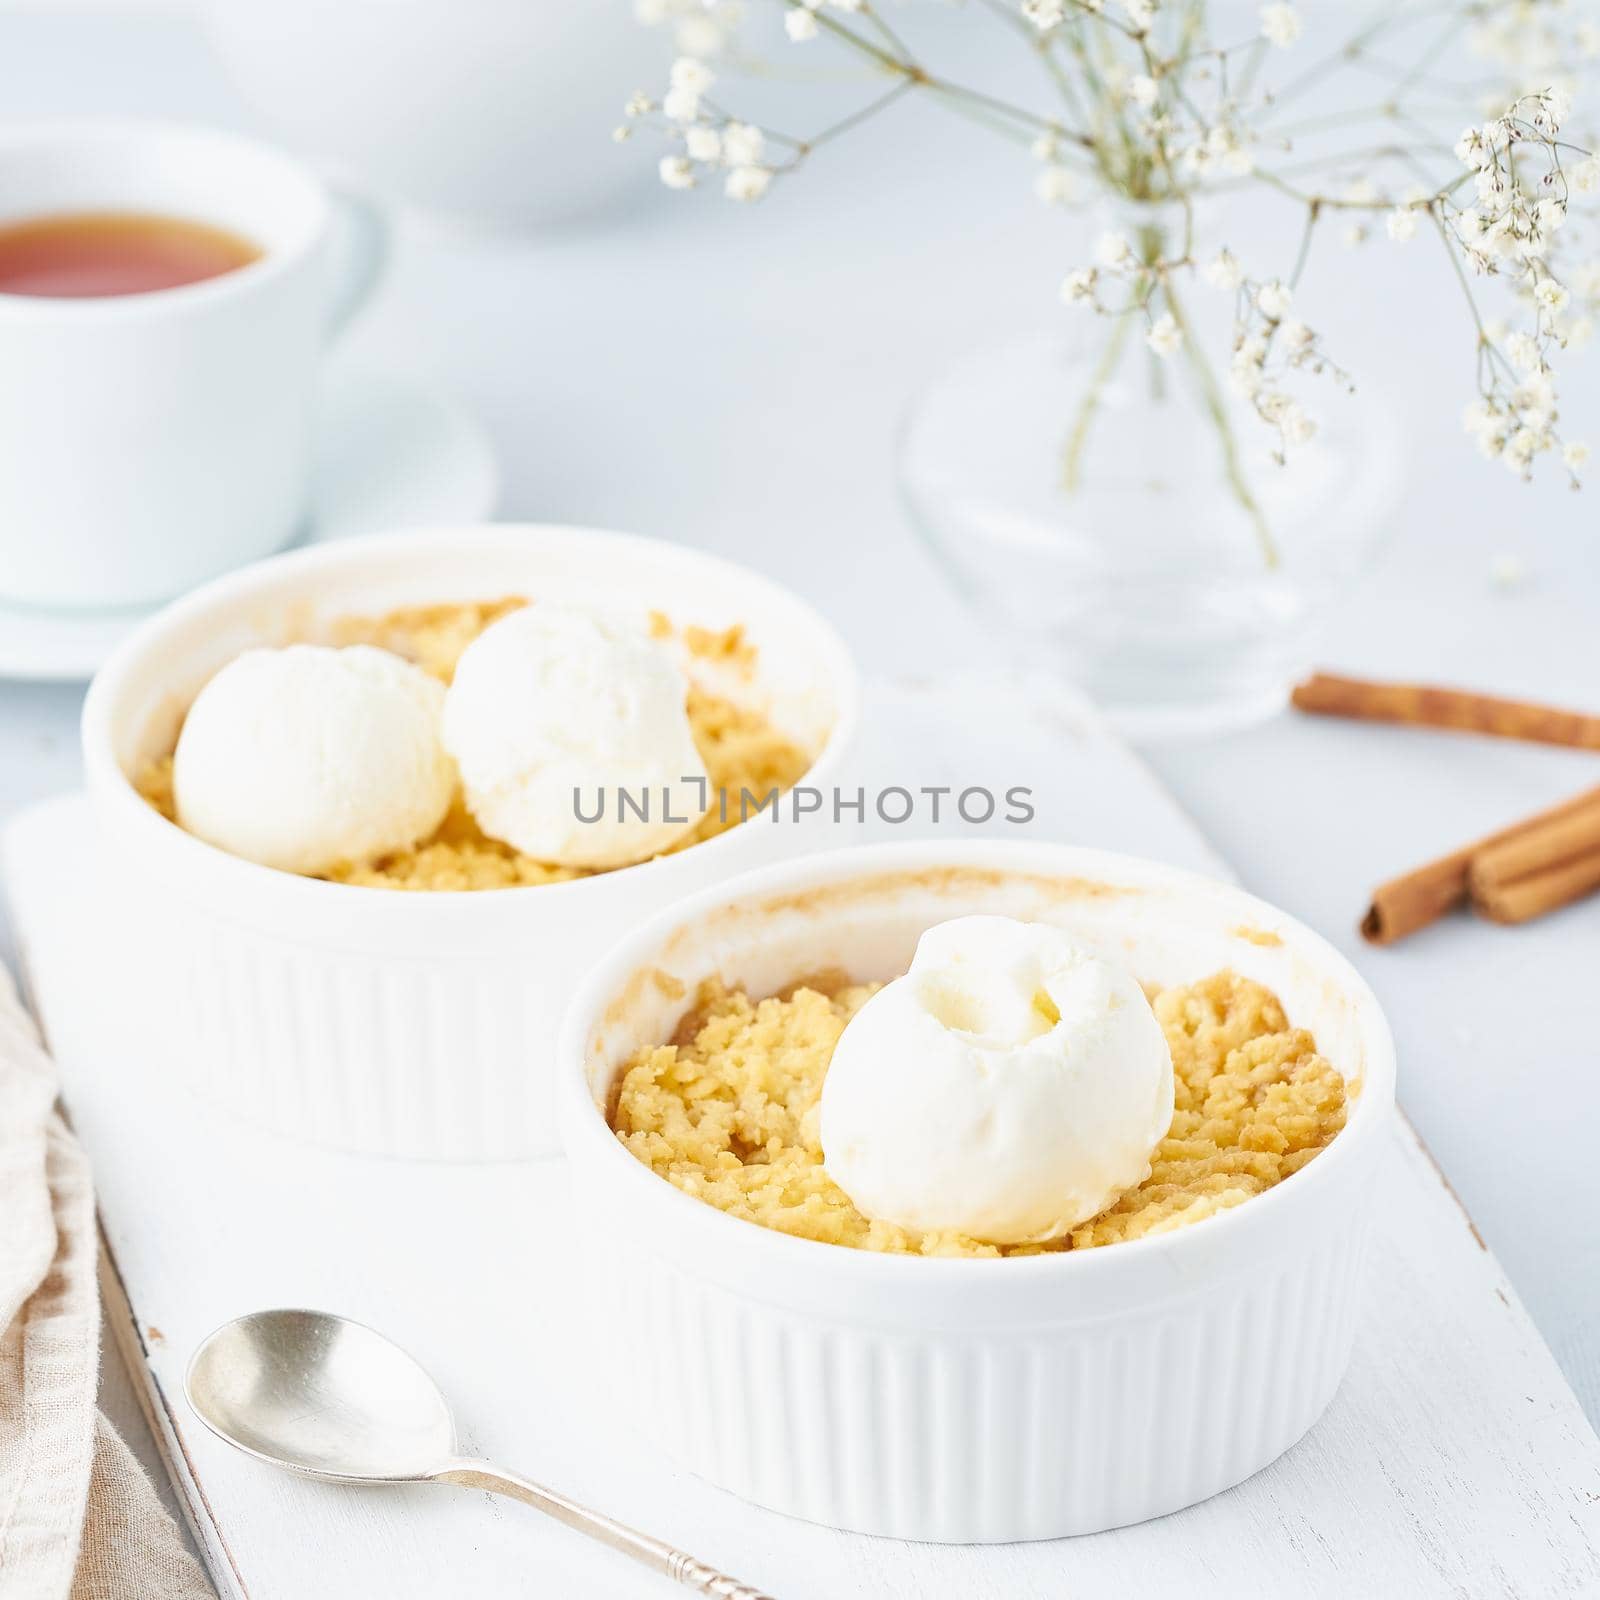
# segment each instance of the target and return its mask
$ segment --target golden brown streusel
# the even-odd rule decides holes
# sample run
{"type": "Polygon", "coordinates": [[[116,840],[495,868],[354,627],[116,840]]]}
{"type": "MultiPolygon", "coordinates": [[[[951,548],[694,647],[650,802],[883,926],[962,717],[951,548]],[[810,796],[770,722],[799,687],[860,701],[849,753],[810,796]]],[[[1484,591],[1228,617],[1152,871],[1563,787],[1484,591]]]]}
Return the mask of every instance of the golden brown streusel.
{"type": "Polygon", "coordinates": [[[328,628],[326,643],[339,647],[366,645],[384,649],[411,661],[448,685],[462,653],[490,624],[530,603],[525,597],[513,596],[487,602],[457,602],[400,608],[379,616],[349,616],[337,619],[328,628]]]}
{"type": "Polygon", "coordinates": [[[952,1231],[917,1233],[866,1218],[826,1175],[819,1138],[820,1094],[834,1047],[846,1024],[877,986],[804,987],[761,1001],[715,984],[706,984],[673,1043],[639,1052],[622,1077],[612,1124],[619,1138],[636,1158],[686,1193],[753,1223],[812,1240],[882,1251],[952,1256],[1006,1256],[1095,1247],[1187,1226],[1260,1193],[1307,1164],[1344,1127],[1346,1091],[1341,1073],[1317,1053],[1311,1034],[1290,1027],[1276,996],[1257,983],[1224,971],[1191,985],[1155,992],[1152,1003],[1172,1051],[1176,1107],[1169,1131],[1153,1153],[1149,1176],[1098,1216],[1049,1244],[995,1248],[952,1231]]]}
{"type": "MultiPolygon", "coordinates": [[[[685,704],[692,734],[709,776],[712,795],[728,794],[727,813],[715,801],[699,823],[668,848],[671,854],[739,825],[741,791],[757,796],[791,788],[807,771],[811,759],[758,712],[691,683],[685,704]]],[[[592,875],[590,871],[541,862],[481,833],[458,793],[446,818],[431,837],[411,849],[338,867],[324,875],[333,881],[398,890],[475,890],[547,884],[592,875]]],[[[403,656],[448,684],[462,652],[490,623],[530,602],[512,597],[490,602],[467,602],[405,608],[377,617],[344,617],[330,626],[328,641],[339,646],[369,644],[403,656]]],[[[692,626],[679,630],[661,613],[651,614],[651,631],[658,637],[677,637],[691,656],[746,671],[754,666],[755,650],[738,626],[718,631],[692,626]]],[[[141,796],[171,822],[176,820],[171,755],[150,763],[136,783],[141,796]]]]}

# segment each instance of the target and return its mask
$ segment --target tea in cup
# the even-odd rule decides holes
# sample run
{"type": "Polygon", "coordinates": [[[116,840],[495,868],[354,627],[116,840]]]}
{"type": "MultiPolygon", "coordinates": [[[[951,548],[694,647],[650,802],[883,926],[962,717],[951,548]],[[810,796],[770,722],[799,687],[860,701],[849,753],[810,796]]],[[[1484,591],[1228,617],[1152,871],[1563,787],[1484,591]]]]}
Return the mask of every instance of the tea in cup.
{"type": "Polygon", "coordinates": [[[201,282],[251,264],[262,256],[261,247],[240,235],[204,222],[147,213],[107,211],[55,214],[0,224],[0,294],[61,298],[95,298],[152,292],[201,282]]]}

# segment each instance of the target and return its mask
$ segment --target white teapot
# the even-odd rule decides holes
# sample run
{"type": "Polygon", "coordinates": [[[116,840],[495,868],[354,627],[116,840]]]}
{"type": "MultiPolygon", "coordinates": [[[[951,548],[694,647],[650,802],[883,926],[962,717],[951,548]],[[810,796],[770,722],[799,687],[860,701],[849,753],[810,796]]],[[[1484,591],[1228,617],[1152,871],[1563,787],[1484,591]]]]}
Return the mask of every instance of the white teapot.
{"type": "Polygon", "coordinates": [[[647,31],[635,21],[629,0],[270,0],[209,0],[206,13],[215,47],[240,88],[302,152],[348,173],[367,188],[433,216],[488,228],[522,229],[591,215],[615,203],[622,191],[649,181],[649,164],[610,138],[630,94],[663,81],[671,47],[667,33],[647,31]]]}

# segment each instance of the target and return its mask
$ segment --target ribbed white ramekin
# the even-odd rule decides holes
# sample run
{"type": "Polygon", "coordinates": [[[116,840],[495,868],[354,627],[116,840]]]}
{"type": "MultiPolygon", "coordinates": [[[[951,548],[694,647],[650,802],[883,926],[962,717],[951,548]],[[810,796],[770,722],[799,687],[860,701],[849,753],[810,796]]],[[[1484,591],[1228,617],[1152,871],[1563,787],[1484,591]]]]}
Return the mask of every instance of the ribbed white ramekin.
{"type": "Polygon", "coordinates": [[[145,624],[100,671],[84,704],[83,743],[88,783],[105,854],[137,933],[124,942],[166,1057],[193,1088],[263,1127],[348,1149],[395,1156],[481,1160],[554,1153],[553,1044],[569,994],[607,946],[656,910],[731,873],[828,839],[827,825],[778,826],[763,817],[670,857],[568,883],[472,893],[409,893],[322,882],[264,868],[213,849],[159,817],[130,782],[148,760],[170,751],[182,715],[203,682],[245,647],[316,635],[324,622],[408,605],[517,595],[664,612],[681,624],[744,625],[758,649],[758,691],[779,723],[817,754],[807,784],[832,784],[856,722],[856,678],[847,650],[829,624],[792,594],[748,570],[663,541],[579,528],[493,525],[351,540],[273,558],[201,588],[145,624]]]}
{"type": "Polygon", "coordinates": [[[1311,932],[1243,892],[1153,863],[1064,847],[985,842],[843,850],[754,872],[671,909],[610,954],[572,1004],[559,1046],[562,1129],[577,1193],[593,1347],[609,1372],[626,1375],[627,1413],[679,1461],[719,1485],[776,1510],[858,1532],[946,1542],[1029,1540],[1102,1530],[1180,1509],[1245,1479],[1298,1440],[1328,1405],[1347,1362],[1357,1312],[1373,1171],[1393,1110],[1393,1044],[1373,996],[1346,961],[1311,932]],[[1083,1253],[983,1260],[881,1256],[784,1236],[728,1216],[670,1186],[632,1158],[606,1126],[605,1107],[620,1061],[669,1036],[700,981],[712,974],[766,993],[808,972],[840,967],[863,979],[902,972],[924,927],[975,911],[1051,922],[1158,983],[1191,980],[1227,966],[1271,985],[1355,1089],[1347,1129],[1302,1172],[1244,1205],[1180,1231],[1083,1253]]]}

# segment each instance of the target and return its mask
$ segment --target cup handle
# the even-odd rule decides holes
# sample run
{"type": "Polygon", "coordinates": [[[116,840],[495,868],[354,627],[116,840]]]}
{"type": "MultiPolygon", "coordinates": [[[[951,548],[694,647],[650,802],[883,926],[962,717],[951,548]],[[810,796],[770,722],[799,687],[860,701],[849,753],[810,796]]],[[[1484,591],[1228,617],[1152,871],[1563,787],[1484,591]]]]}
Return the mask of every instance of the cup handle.
{"type": "Polygon", "coordinates": [[[326,312],[325,333],[329,341],[336,339],[372,296],[384,276],[391,249],[392,228],[380,203],[354,191],[339,189],[332,192],[334,279],[326,312]]]}

